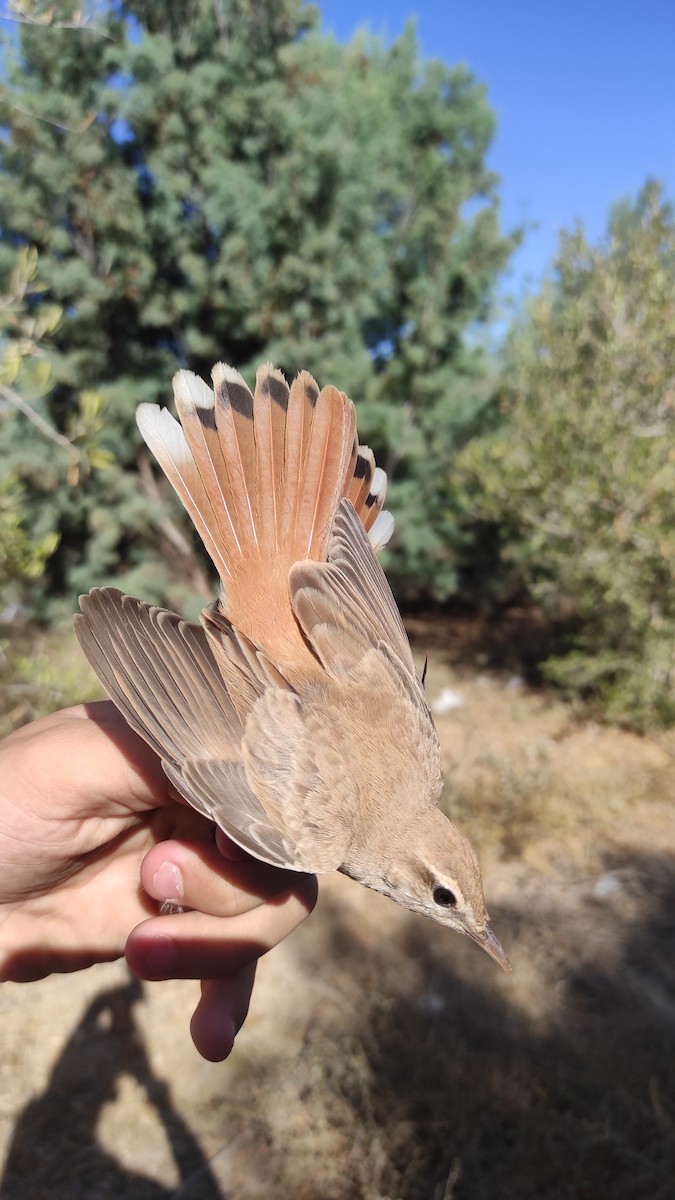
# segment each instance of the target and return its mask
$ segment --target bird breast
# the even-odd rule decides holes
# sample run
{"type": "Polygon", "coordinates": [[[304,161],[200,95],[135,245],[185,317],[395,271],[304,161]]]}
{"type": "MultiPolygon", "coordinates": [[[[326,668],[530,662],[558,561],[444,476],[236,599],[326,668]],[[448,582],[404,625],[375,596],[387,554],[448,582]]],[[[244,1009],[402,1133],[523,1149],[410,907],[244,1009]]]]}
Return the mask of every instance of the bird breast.
{"type": "Polygon", "coordinates": [[[340,797],[340,804],[350,804],[352,829],[356,839],[363,841],[374,827],[392,822],[407,823],[419,806],[426,807],[436,802],[442,786],[442,770],[437,736],[429,715],[403,691],[386,671],[375,685],[369,670],[364,678],[354,677],[342,684],[323,689],[303,703],[310,735],[314,741],[314,759],[327,792],[340,797]]]}

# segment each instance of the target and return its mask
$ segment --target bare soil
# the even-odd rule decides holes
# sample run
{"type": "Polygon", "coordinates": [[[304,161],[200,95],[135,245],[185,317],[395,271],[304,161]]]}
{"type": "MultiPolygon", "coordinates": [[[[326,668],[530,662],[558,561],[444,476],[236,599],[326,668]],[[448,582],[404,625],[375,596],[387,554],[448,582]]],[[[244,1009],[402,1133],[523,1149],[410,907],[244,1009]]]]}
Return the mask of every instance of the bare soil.
{"type": "Polygon", "coordinates": [[[445,696],[446,711],[436,718],[448,766],[447,801],[455,818],[480,848],[493,924],[513,960],[513,975],[505,976],[473,946],[340,877],[325,879],[318,910],[299,932],[261,964],[251,1015],[227,1064],[208,1065],[194,1052],[187,1029],[198,985],[185,982],[140,986],[119,963],[30,985],[4,985],[0,992],[2,1032],[0,1107],[1,1196],[6,1200],[101,1200],[122,1196],[138,1200],[496,1200],[673,1200],[675,1187],[675,738],[648,739],[575,721],[569,709],[510,674],[490,673],[445,641],[442,629],[433,636],[427,688],[432,699],[445,696]]]}

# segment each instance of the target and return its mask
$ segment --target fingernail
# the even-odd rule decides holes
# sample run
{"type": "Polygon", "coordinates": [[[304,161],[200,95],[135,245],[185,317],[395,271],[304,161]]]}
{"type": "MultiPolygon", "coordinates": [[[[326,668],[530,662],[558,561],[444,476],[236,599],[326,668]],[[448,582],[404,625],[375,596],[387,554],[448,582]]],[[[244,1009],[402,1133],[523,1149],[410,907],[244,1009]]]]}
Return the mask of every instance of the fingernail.
{"type": "Polygon", "coordinates": [[[156,976],[169,976],[175,970],[178,960],[177,950],[173,939],[165,935],[158,935],[148,949],[146,956],[146,967],[149,974],[156,976]]]}
{"type": "Polygon", "coordinates": [[[181,901],[184,896],[184,888],[182,874],[178,867],[173,863],[166,861],[160,865],[153,878],[153,886],[156,898],[174,901],[181,901]]]}

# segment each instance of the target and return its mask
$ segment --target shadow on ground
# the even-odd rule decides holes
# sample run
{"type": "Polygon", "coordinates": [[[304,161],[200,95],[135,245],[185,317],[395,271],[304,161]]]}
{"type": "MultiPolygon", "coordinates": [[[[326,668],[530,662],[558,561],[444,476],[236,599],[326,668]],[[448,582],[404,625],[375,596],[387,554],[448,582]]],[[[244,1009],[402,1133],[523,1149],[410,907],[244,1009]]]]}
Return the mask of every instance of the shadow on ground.
{"type": "Polygon", "coordinates": [[[128,984],[101,993],[89,1006],[60,1055],[43,1094],[30,1102],[17,1120],[0,1188],[2,1200],[53,1200],[58,1197],[81,1197],[85,1200],[111,1200],[126,1196],[131,1200],[167,1200],[172,1197],[224,1200],[196,1139],[172,1103],[166,1084],[152,1073],[135,1020],[134,1008],[142,996],[142,984],[133,978],[128,984]],[[116,1099],[119,1082],[124,1075],[138,1081],[164,1130],[170,1146],[180,1184],[169,1188],[141,1173],[127,1169],[98,1143],[97,1125],[103,1106],[116,1099]]]}
{"type": "Polygon", "coordinates": [[[136,1029],[137,982],[101,995],[90,1007],[59,1058],[45,1093],[26,1106],[17,1123],[0,1192],[4,1200],[126,1197],[130,1200],[223,1200],[226,1194],[245,1200],[578,1200],[673,1200],[675,1185],[675,860],[666,854],[622,853],[604,859],[602,874],[586,879],[564,870],[545,876],[522,864],[507,864],[497,872],[491,916],[514,961],[514,975],[505,977],[469,943],[385,904],[373,911],[369,894],[329,888],[318,921],[309,921],[292,964],[269,998],[270,1025],[255,1021],[218,1082],[218,1094],[192,1105],[188,1119],[177,1112],[165,1085],[153,1075],[136,1029]],[[142,1174],[143,1148],[129,1171],[97,1139],[97,1119],[125,1073],[139,1082],[171,1145],[179,1185],[160,1184],[142,1174]],[[245,1151],[237,1162],[237,1186],[205,1159],[197,1141],[214,1144],[213,1130],[248,1131],[245,1151]],[[300,981],[293,1014],[285,1007],[284,987],[293,970],[300,981]],[[296,1041],[290,1033],[299,1004],[303,1010],[296,1041]]]}
{"type": "MultiPolygon", "coordinates": [[[[492,913],[505,945],[514,951],[516,974],[502,983],[421,923],[409,921],[401,955],[378,954],[352,957],[351,966],[371,1000],[361,1006],[362,1021],[334,1048],[318,1033],[313,1053],[325,1063],[326,1077],[315,1085],[314,1095],[331,1094],[333,1123],[351,1121],[351,1149],[339,1172],[320,1187],[301,1185],[291,1144],[279,1177],[287,1173],[291,1185],[278,1194],[300,1200],[378,1196],[401,1200],[673,1200],[675,1185],[675,864],[670,857],[641,855],[608,860],[598,896],[591,884],[570,900],[532,892],[492,913]],[[526,978],[532,977],[542,997],[530,1006],[526,978]]],[[[331,937],[324,954],[347,965],[351,937],[334,911],[331,937]]]]}

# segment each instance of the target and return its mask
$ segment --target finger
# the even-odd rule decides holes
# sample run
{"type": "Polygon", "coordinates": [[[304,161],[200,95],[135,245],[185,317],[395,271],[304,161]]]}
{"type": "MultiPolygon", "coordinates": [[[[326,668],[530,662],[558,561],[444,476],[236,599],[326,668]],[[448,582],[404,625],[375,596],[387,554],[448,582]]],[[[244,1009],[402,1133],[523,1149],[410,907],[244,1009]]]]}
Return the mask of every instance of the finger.
{"type": "Polygon", "coordinates": [[[212,1062],[222,1061],[231,1053],[236,1036],[247,1017],[256,971],[256,963],[251,963],[232,975],[223,979],[202,981],[201,998],[193,1015],[190,1026],[191,1035],[196,1048],[205,1059],[212,1062]]]}
{"type": "Polygon", "coordinates": [[[248,911],[296,887],[302,877],[298,873],[284,871],[247,857],[240,861],[225,860],[214,842],[189,842],[172,840],[161,842],[150,850],[144,859],[141,870],[141,883],[148,895],[161,902],[169,901],[218,917],[235,916],[248,911]]]}
{"type": "Polygon", "coordinates": [[[302,877],[295,888],[252,910],[225,919],[207,915],[197,911],[168,914],[152,918],[137,925],[128,938],[126,948],[127,960],[132,970],[142,978],[149,980],[176,978],[222,979],[259,958],[289,934],[313,909],[317,895],[317,884],[314,877],[302,877]]]}
{"type": "Polygon", "coordinates": [[[47,796],[54,807],[60,806],[66,817],[75,812],[79,818],[98,814],[103,807],[107,816],[111,815],[111,806],[122,816],[134,811],[142,811],[170,803],[168,781],[158,758],[146,743],[129,727],[111,701],[102,701],[72,707],[33,722],[10,736],[2,746],[7,751],[18,750],[16,769],[19,783],[24,766],[24,788],[28,798],[47,796]],[[77,763],[77,769],[65,770],[64,765],[77,763]]]}
{"type": "Polygon", "coordinates": [[[215,834],[216,844],[224,858],[233,861],[240,861],[249,857],[246,851],[244,850],[218,827],[216,827],[215,834]]]}

